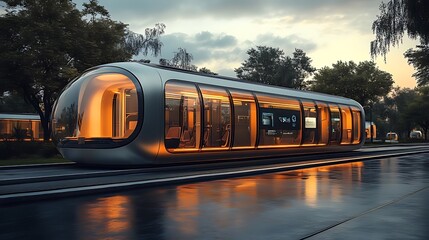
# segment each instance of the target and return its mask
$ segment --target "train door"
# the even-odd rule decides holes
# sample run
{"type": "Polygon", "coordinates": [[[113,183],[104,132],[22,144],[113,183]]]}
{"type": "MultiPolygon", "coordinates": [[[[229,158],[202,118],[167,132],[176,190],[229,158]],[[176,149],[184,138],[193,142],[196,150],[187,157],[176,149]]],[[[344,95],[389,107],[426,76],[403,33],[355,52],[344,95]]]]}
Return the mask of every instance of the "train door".
{"type": "Polygon", "coordinates": [[[318,140],[318,136],[317,125],[318,119],[316,107],[314,102],[306,100],[302,101],[303,109],[304,120],[303,135],[303,139],[302,143],[307,145],[310,144],[317,144],[318,140]]]}
{"type": "Polygon", "coordinates": [[[250,93],[235,91],[230,91],[233,100],[234,108],[234,129],[233,148],[251,148],[255,147],[256,141],[257,110],[255,101],[254,96],[250,93]]]}
{"type": "Polygon", "coordinates": [[[231,106],[229,96],[225,89],[218,88],[214,87],[204,86],[199,86],[202,94],[204,106],[203,133],[203,140],[202,145],[203,149],[206,148],[223,148],[228,149],[230,145],[231,133],[231,106]]]}
{"type": "Polygon", "coordinates": [[[320,145],[324,145],[328,144],[330,133],[330,116],[329,109],[327,105],[327,104],[321,102],[317,102],[317,111],[318,116],[317,120],[318,120],[317,124],[318,126],[319,140],[318,144],[320,145]]]}
{"type": "Polygon", "coordinates": [[[342,124],[340,110],[338,106],[333,104],[329,104],[330,114],[331,131],[330,134],[330,143],[339,143],[341,140],[341,134],[342,124]]]}
{"type": "Polygon", "coordinates": [[[201,137],[201,123],[200,100],[197,90],[194,84],[181,82],[169,81],[165,87],[165,137],[164,142],[167,149],[172,152],[177,151],[194,151],[199,149],[199,144],[201,137]]]}
{"type": "Polygon", "coordinates": [[[362,115],[359,109],[355,107],[351,107],[352,112],[353,126],[353,144],[359,144],[361,141],[362,123],[362,115]]]}
{"type": "Polygon", "coordinates": [[[340,106],[342,121],[342,135],[341,144],[351,144],[352,142],[352,116],[350,108],[347,106],[342,105],[340,106]]]}

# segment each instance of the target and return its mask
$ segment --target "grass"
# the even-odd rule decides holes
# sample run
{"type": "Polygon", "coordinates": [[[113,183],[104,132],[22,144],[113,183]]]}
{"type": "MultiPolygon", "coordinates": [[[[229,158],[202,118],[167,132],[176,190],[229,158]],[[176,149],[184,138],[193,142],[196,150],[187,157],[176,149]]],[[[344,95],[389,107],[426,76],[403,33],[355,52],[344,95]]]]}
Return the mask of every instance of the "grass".
{"type": "Polygon", "coordinates": [[[35,155],[37,156],[32,156],[20,157],[4,159],[0,159],[0,166],[22,165],[35,164],[41,164],[56,163],[60,163],[71,162],[59,156],[56,156],[48,158],[35,155]]]}

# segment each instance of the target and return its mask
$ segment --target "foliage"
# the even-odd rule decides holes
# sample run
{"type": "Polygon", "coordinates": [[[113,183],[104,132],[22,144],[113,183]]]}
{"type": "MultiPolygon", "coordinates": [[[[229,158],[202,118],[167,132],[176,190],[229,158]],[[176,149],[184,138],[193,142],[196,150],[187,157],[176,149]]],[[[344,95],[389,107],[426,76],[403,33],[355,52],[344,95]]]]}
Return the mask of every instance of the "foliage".
{"type": "Polygon", "coordinates": [[[418,87],[419,86],[429,85],[429,46],[421,45],[417,46],[417,50],[409,49],[405,52],[404,56],[408,59],[408,63],[413,65],[417,72],[412,75],[412,76],[416,78],[418,87]]]}
{"type": "Polygon", "coordinates": [[[427,111],[428,108],[429,110],[429,87],[427,87],[419,89],[419,94],[416,99],[409,104],[408,115],[423,131],[425,139],[426,141],[427,139],[427,135],[429,128],[429,111],[427,111]],[[426,109],[426,110],[422,110],[422,109],[426,109]]]}
{"type": "Polygon", "coordinates": [[[256,49],[252,48],[247,51],[249,57],[242,65],[242,66],[234,70],[237,74],[238,78],[266,84],[275,84],[275,76],[279,67],[281,63],[281,57],[285,54],[281,49],[263,46],[257,46],[256,49]]]}
{"type": "Polygon", "coordinates": [[[193,60],[193,56],[192,54],[187,52],[188,51],[184,48],[178,48],[178,51],[174,53],[174,57],[170,60],[164,59],[160,59],[159,62],[160,65],[169,66],[187,70],[196,71],[197,67],[196,66],[191,64],[192,60],[193,60]]]}
{"type": "Polygon", "coordinates": [[[22,98],[16,91],[11,91],[13,92],[8,92],[2,93],[4,94],[0,96],[0,113],[35,113],[35,111],[33,107],[22,98]]]}
{"type": "Polygon", "coordinates": [[[2,32],[0,39],[0,78],[2,90],[15,91],[22,95],[34,108],[40,116],[42,125],[44,129],[44,139],[49,140],[51,131],[49,122],[54,101],[67,83],[80,72],[89,67],[113,61],[126,61],[141,51],[146,55],[150,50],[154,55],[158,54],[162,45],[158,37],[164,33],[165,24],[158,24],[152,29],[146,29],[145,35],[136,34],[129,30],[126,24],[111,20],[107,10],[100,6],[96,0],[90,0],[80,12],[70,0],[1,0],[7,4],[6,12],[0,16],[0,32],[2,32]]]}
{"type": "Polygon", "coordinates": [[[217,73],[213,72],[209,69],[205,67],[201,67],[203,68],[199,68],[198,72],[208,74],[214,75],[218,75],[217,73]]]}
{"type": "Polygon", "coordinates": [[[333,68],[325,67],[321,69],[315,74],[314,79],[311,84],[311,90],[350,98],[355,100],[364,106],[377,102],[382,97],[388,94],[392,88],[393,80],[391,74],[380,70],[376,66],[374,62],[366,61],[357,64],[352,61],[346,62],[339,61],[331,66],[333,68]]]}
{"type": "Polygon", "coordinates": [[[235,69],[238,78],[266,84],[276,85],[298,89],[305,89],[306,85],[305,81],[315,70],[311,65],[311,59],[307,57],[304,51],[300,49],[295,49],[293,57],[285,56],[283,51],[278,48],[274,48],[265,46],[257,46],[256,49],[252,48],[247,51],[249,58],[243,63],[241,67],[235,69]]]}
{"type": "Polygon", "coordinates": [[[405,32],[407,32],[408,36],[413,39],[418,39],[422,44],[427,45],[429,42],[429,1],[423,0],[391,0],[386,3],[382,2],[380,6],[380,14],[374,22],[373,21],[372,29],[376,36],[375,40],[371,42],[371,54],[374,56],[381,54],[385,57],[391,46],[399,45],[402,41],[405,32]]]}

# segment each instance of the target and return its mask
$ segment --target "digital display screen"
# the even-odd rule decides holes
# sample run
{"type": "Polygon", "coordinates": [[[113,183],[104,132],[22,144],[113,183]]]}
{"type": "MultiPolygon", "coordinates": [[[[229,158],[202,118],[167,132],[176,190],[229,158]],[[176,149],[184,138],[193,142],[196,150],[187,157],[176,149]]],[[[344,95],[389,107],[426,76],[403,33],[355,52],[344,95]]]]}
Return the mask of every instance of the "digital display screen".
{"type": "Polygon", "coordinates": [[[260,108],[260,117],[261,121],[260,126],[262,129],[277,130],[299,130],[301,127],[300,111],[296,110],[277,109],[271,108],[260,108]]]}

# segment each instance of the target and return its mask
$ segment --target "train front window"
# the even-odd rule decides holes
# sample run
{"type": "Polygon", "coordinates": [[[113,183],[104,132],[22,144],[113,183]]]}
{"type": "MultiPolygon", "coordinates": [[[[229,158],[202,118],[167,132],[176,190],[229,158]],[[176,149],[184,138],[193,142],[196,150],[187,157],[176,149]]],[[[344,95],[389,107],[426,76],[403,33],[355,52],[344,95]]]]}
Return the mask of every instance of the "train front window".
{"type": "Polygon", "coordinates": [[[117,73],[108,73],[94,74],[88,73],[69,85],[59,98],[53,113],[53,133],[54,141],[61,144],[65,144],[69,142],[75,142],[79,144],[93,143],[93,144],[116,143],[128,138],[136,128],[138,122],[139,110],[138,92],[134,83],[131,79],[123,74],[117,73]]]}

